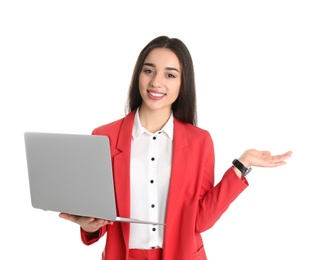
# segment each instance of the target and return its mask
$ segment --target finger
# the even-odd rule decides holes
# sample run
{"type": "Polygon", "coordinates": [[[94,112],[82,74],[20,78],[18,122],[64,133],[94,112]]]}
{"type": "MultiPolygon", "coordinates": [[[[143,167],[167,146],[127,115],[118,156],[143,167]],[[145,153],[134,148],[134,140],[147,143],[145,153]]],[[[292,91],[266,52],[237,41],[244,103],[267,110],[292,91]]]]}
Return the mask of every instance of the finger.
{"type": "Polygon", "coordinates": [[[279,166],[284,165],[286,164],[285,157],[282,155],[278,155],[276,156],[272,156],[271,158],[267,158],[266,160],[268,164],[269,167],[275,167],[279,166]]]}
{"type": "Polygon", "coordinates": [[[273,156],[273,161],[276,162],[280,161],[284,161],[291,156],[292,153],[290,152],[286,152],[286,153],[279,155],[273,156]]]}
{"type": "Polygon", "coordinates": [[[76,223],[80,225],[89,225],[89,224],[93,225],[95,222],[94,223],[95,219],[96,218],[88,217],[79,217],[78,219],[77,217],[76,223]]]}
{"type": "Polygon", "coordinates": [[[291,157],[292,155],[292,151],[287,151],[289,152],[284,153],[284,157],[287,158],[291,157]]]}
{"type": "Polygon", "coordinates": [[[74,221],[75,220],[75,216],[65,213],[60,213],[59,216],[60,217],[67,220],[74,221]]]}
{"type": "Polygon", "coordinates": [[[96,222],[96,224],[103,225],[103,224],[106,225],[111,225],[115,222],[109,220],[101,219],[97,219],[96,222]]]}

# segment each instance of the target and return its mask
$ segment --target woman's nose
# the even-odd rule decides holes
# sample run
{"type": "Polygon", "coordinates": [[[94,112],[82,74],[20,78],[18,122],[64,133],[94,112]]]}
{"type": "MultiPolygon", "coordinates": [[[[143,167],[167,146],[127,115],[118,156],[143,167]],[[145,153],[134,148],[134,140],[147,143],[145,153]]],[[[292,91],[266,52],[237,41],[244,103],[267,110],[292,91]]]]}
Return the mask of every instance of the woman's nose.
{"type": "Polygon", "coordinates": [[[155,74],[155,75],[152,80],[151,83],[152,86],[156,88],[158,88],[162,86],[163,85],[163,81],[160,75],[159,74],[155,74]]]}

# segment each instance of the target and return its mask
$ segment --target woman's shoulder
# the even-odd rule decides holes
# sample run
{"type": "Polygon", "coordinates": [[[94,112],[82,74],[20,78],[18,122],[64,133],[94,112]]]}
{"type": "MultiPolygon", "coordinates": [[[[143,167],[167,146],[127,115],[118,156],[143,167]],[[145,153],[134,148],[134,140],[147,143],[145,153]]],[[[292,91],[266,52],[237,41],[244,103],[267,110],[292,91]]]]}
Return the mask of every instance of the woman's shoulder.
{"type": "Polygon", "coordinates": [[[117,127],[119,126],[117,125],[120,125],[123,119],[124,118],[119,118],[121,119],[118,119],[112,122],[104,124],[105,125],[101,125],[93,129],[92,134],[100,134],[104,132],[111,130],[109,129],[113,129],[117,127]]]}
{"type": "Polygon", "coordinates": [[[122,118],[118,119],[109,123],[101,125],[93,129],[92,134],[97,135],[103,135],[113,131],[115,131],[120,128],[121,125],[124,119],[125,118],[122,118]]]}
{"type": "Polygon", "coordinates": [[[212,142],[212,138],[210,132],[207,130],[198,126],[187,123],[179,122],[181,121],[176,120],[175,127],[177,127],[177,131],[178,131],[186,136],[187,139],[192,141],[193,142],[197,140],[197,141],[202,142],[212,142]]]}
{"type": "Polygon", "coordinates": [[[209,131],[205,129],[195,125],[193,125],[189,123],[184,123],[178,120],[176,120],[176,123],[178,126],[179,127],[183,126],[187,133],[198,135],[208,135],[206,134],[210,135],[209,131]]]}

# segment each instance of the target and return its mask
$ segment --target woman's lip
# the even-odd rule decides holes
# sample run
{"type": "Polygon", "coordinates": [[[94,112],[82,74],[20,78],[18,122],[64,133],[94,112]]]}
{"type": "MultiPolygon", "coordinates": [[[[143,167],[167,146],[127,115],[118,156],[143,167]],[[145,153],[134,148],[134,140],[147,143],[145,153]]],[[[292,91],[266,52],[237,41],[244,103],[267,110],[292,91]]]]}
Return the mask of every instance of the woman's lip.
{"type": "Polygon", "coordinates": [[[155,92],[157,91],[151,91],[147,90],[148,93],[150,98],[154,100],[158,100],[163,98],[165,95],[165,93],[155,92]]]}

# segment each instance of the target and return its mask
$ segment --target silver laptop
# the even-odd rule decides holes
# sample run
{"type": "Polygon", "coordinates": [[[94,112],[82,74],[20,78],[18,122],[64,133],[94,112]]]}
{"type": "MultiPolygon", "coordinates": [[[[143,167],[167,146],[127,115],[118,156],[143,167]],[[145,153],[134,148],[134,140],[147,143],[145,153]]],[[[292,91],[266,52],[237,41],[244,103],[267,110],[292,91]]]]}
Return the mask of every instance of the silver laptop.
{"type": "Polygon", "coordinates": [[[115,221],[160,225],[164,223],[122,217],[116,215],[116,206],[109,140],[107,136],[53,133],[25,132],[24,135],[31,202],[32,206],[35,208],[49,211],[62,212],[75,215],[99,218],[115,221]]]}

